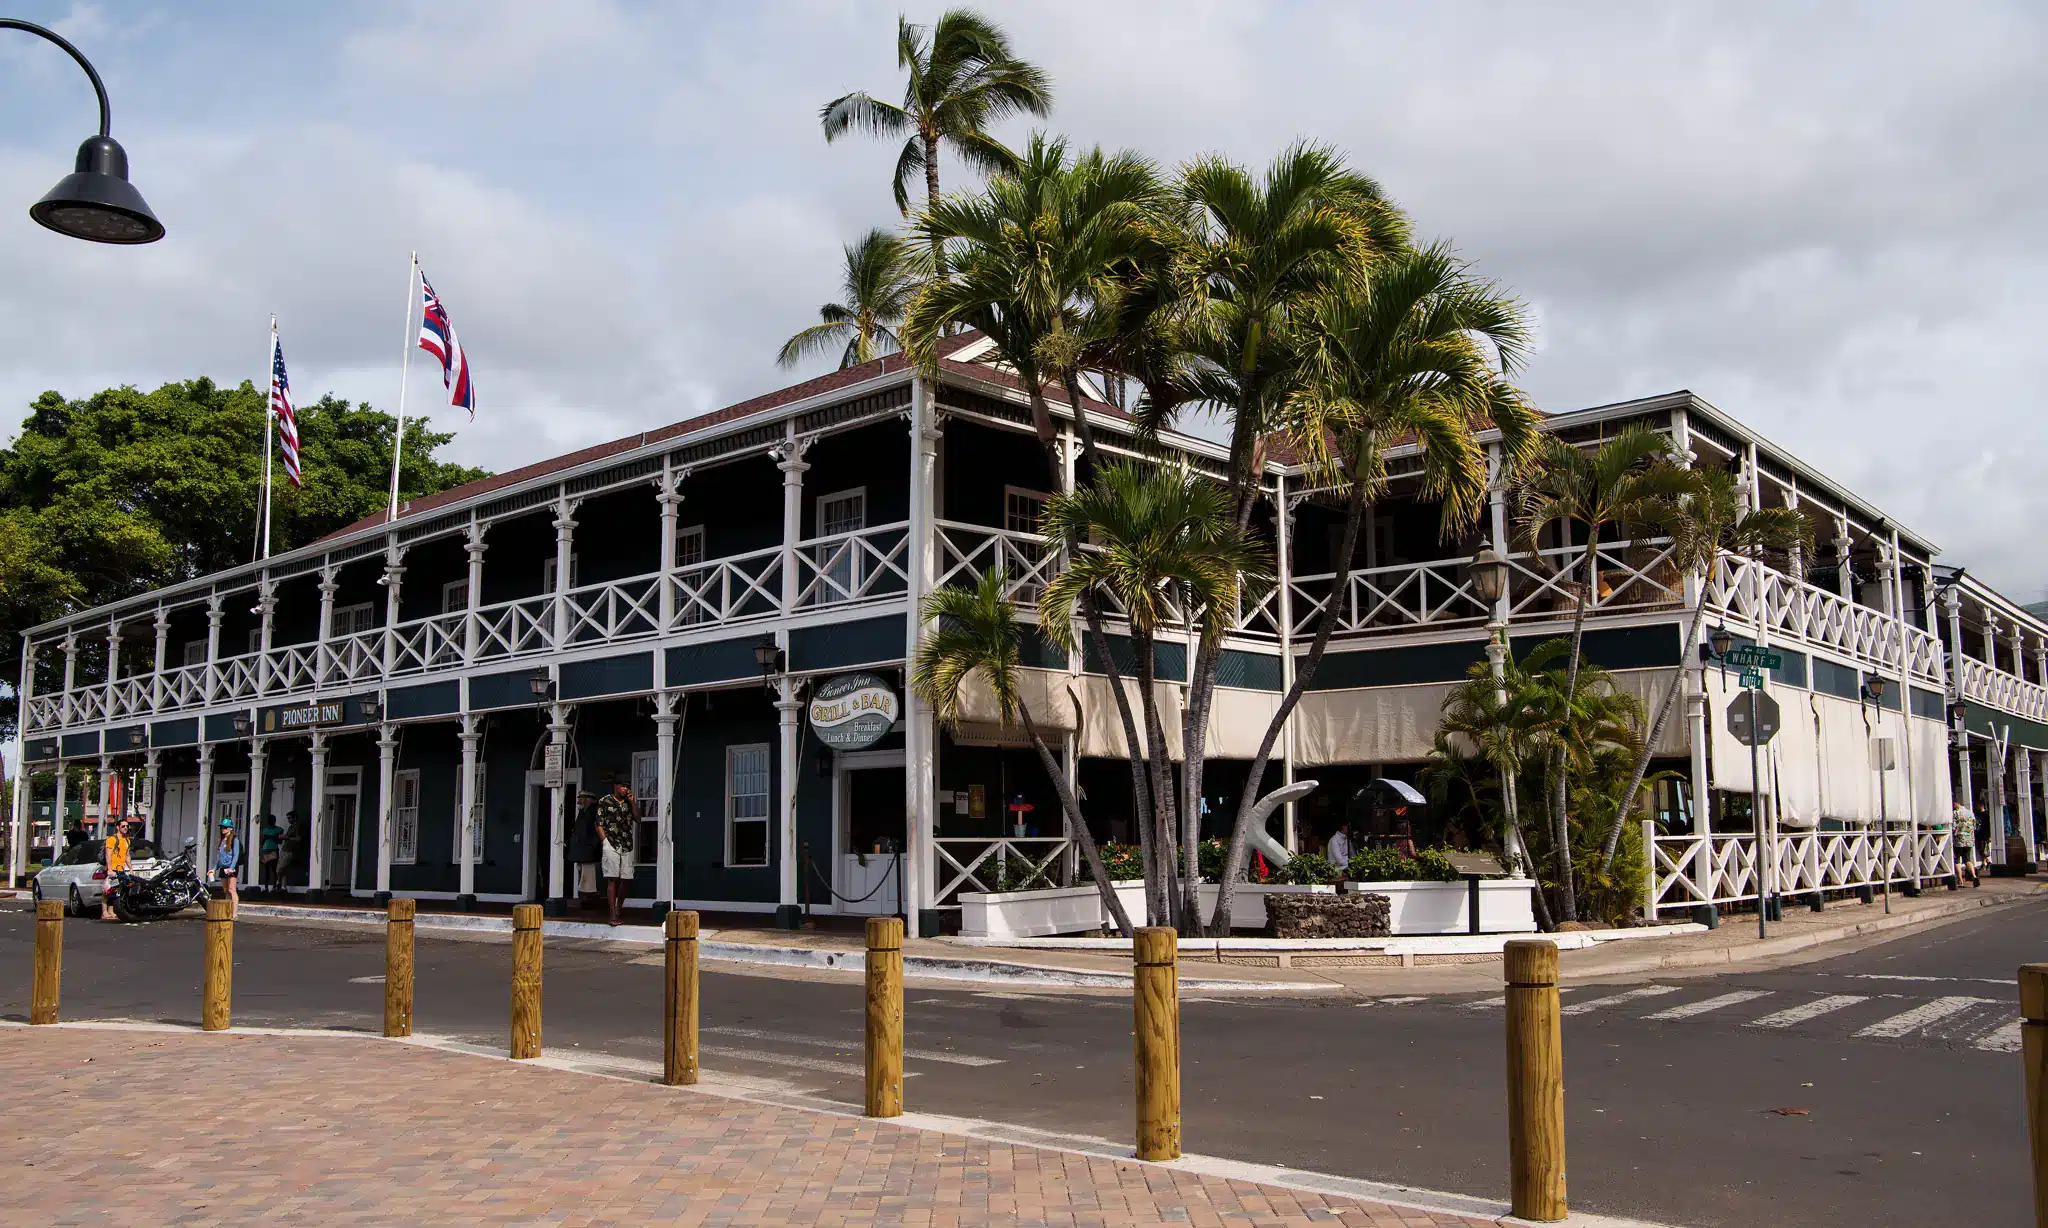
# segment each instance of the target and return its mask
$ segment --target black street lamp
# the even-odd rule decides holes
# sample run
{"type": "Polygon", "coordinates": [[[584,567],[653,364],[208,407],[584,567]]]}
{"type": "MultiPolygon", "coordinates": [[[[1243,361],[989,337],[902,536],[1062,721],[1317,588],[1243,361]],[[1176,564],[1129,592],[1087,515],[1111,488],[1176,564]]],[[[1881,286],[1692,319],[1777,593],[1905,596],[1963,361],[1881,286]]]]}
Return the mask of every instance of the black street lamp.
{"type": "Polygon", "coordinates": [[[75,46],[51,30],[20,19],[0,18],[0,29],[16,29],[42,37],[63,49],[85,70],[96,92],[100,118],[98,134],[80,144],[73,173],[65,177],[28,211],[33,219],[47,228],[70,237],[101,243],[132,245],[150,243],[162,238],[166,230],[128,179],[127,157],[121,145],[110,136],[110,108],[105,88],[96,70],[75,46]]]}
{"type": "Polygon", "coordinates": [[[1496,603],[1505,590],[1508,578],[1509,564],[1488,545],[1477,552],[1466,566],[1477,597],[1489,605],[1496,603]]]}

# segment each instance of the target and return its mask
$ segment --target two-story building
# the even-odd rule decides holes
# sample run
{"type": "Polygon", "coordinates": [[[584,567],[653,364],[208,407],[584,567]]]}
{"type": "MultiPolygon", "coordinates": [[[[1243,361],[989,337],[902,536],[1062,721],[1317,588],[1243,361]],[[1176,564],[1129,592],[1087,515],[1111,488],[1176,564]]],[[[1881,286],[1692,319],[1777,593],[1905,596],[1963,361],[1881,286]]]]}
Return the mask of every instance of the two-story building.
{"type": "MultiPolygon", "coordinates": [[[[141,770],[153,833],[168,844],[267,812],[290,830],[282,883],[248,882],[322,898],[564,902],[576,891],[565,845],[576,793],[626,781],[640,802],[636,903],[776,914],[901,911],[938,930],[962,891],[1073,875],[1075,860],[1041,764],[1013,732],[988,723],[943,730],[903,686],[925,592],[1000,568],[1027,607],[1059,557],[1035,531],[1041,505],[1083,465],[1063,398],[1056,461],[1038,444],[1019,388],[974,336],[953,339],[933,381],[891,356],[696,417],[415,501],[284,555],[55,619],[26,635],[19,683],[27,769],[141,770]],[[806,702],[830,681],[881,688],[901,706],[892,728],[852,750],[815,730],[806,702]]],[[[1687,669],[1684,719],[1670,722],[1659,750],[1681,779],[1662,788],[1652,908],[1754,899],[1763,862],[1785,893],[1929,876],[1944,867],[1934,827],[1953,795],[2010,799],[2031,852],[2033,776],[2042,766],[2045,624],[1970,578],[1935,566],[1935,546],[1689,392],[1551,416],[1546,429],[1588,444],[1632,421],[1654,422],[1700,463],[1732,468],[1754,504],[1799,506],[1832,527],[1807,557],[1723,559],[1707,574],[1680,574],[1660,541],[1603,543],[1589,575],[1573,540],[1520,541],[1503,495],[1466,538],[1445,542],[1401,448],[1389,454],[1394,487],[1371,511],[1346,583],[1334,583],[1338,509],[1285,462],[1266,466],[1259,526],[1274,544],[1281,581],[1227,640],[1210,740],[1213,810],[1224,811],[1319,619],[1337,619],[1332,647],[1286,734],[1272,776],[1322,782],[1272,833],[1290,847],[1318,839],[1370,779],[1410,774],[1427,753],[1444,694],[1501,634],[1519,651],[1567,630],[1578,591],[1590,594],[1589,653],[1647,699],[1669,678],[1691,610],[1782,655],[1768,688],[1788,718],[1765,756],[1762,862],[1749,807],[1749,758],[1721,717],[1736,691],[1719,669],[1687,669]],[[1498,596],[1484,598],[1468,561],[1484,545],[1509,562],[1498,596]]],[[[1099,838],[1131,838],[1129,777],[1102,661],[1030,637],[1025,680],[1099,838]]],[[[1110,404],[1088,404],[1104,452],[1156,457],[1110,404]]],[[[1155,658],[1170,725],[1191,654],[1163,641],[1155,658]]],[[[1195,467],[1221,472],[1219,446],[1172,434],[1163,446],[1195,467]]]]}

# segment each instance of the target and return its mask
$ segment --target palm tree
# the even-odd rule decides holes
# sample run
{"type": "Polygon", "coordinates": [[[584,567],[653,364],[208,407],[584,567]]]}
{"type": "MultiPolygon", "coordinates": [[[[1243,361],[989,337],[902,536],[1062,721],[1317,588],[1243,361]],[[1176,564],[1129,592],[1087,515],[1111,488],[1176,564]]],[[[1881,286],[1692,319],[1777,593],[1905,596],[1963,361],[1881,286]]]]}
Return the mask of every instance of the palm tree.
{"type": "MultiPolygon", "coordinates": [[[[1724,469],[1691,470],[1693,486],[1655,516],[1672,536],[1671,563],[1679,574],[1704,572],[1724,554],[1757,556],[1766,550],[1788,550],[1808,544],[1813,530],[1803,514],[1792,508],[1745,508],[1735,476],[1724,469]]],[[[1703,629],[1706,603],[1701,600],[1692,611],[1682,643],[1678,662],[1674,665],[1649,730],[1636,757],[1603,845],[1600,870],[1604,875],[1612,865],[1624,821],[1634,810],[1636,799],[1703,629]]]]}
{"type": "Polygon", "coordinates": [[[1020,633],[1012,605],[1005,595],[1005,574],[994,569],[982,576],[973,588],[949,586],[935,590],[924,599],[920,614],[935,629],[920,642],[913,664],[911,684],[917,695],[931,706],[938,720],[956,729],[960,723],[963,692],[969,680],[977,675],[994,697],[1002,725],[1021,724],[1046,769],[1106,909],[1121,934],[1130,935],[1133,929],[1128,914],[1114,889],[1072,789],[1037,726],[1017,684],[1020,633]]]}
{"type": "MultiPolygon", "coordinates": [[[[1534,685],[1530,672],[1515,659],[1511,650],[1504,654],[1501,675],[1496,677],[1489,662],[1475,663],[1468,671],[1466,680],[1447,694],[1428,762],[1422,770],[1423,781],[1442,799],[1455,784],[1465,786],[1484,815],[1484,797],[1489,787],[1500,795],[1501,838],[1507,852],[1529,847],[1519,816],[1525,767],[1539,750],[1529,697],[1534,685]]],[[[1534,896],[1540,925],[1547,931],[1552,928],[1546,901],[1540,891],[1534,896]]]]}
{"type": "Polygon", "coordinates": [[[819,115],[828,143],[854,128],[879,136],[907,135],[895,168],[892,191],[900,212],[910,214],[909,184],[923,174],[928,208],[940,197],[939,152],[942,142],[969,164],[988,174],[1014,168],[1015,156],[985,129],[1015,114],[1047,115],[1051,104],[1050,81],[1043,71],[1012,54],[1007,35],[996,25],[970,9],[948,9],[930,29],[900,17],[897,45],[898,66],[908,74],[900,107],[856,90],[825,104],[819,115]]]}
{"type": "MultiPolygon", "coordinates": [[[[1476,433],[1489,424],[1499,432],[1504,469],[1513,470],[1535,447],[1537,414],[1502,374],[1516,370],[1527,350],[1528,332],[1521,304],[1472,273],[1445,245],[1418,250],[1403,247],[1375,259],[1295,311],[1288,342],[1304,386],[1283,405],[1279,424],[1322,480],[1344,492],[1346,507],[1330,603],[1261,742],[1239,804],[1212,926],[1227,934],[1236,878],[1242,867],[1260,780],[1286,722],[1313,679],[1336,625],[1334,606],[1345,590],[1365,505],[1385,487],[1384,448],[1410,438],[1422,444],[1421,496],[1439,501],[1443,533],[1451,537],[1473,521],[1483,509],[1489,481],[1487,454],[1476,433]]],[[[1191,694],[1189,727],[1206,726],[1207,704],[1191,694]]]]}
{"type": "MultiPolygon", "coordinates": [[[[1271,559],[1253,535],[1230,520],[1228,492],[1187,468],[1120,460],[1105,465],[1086,488],[1053,496],[1043,512],[1042,529],[1065,551],[1068,562],[1046,586],[1039,603],[1041,629],[1062,648],[1072,651],[1076,611],[1086,601],[1105,600],[1126,620],[1144,720],[1143,748],[1133,740],[1131,754],[1144,756],[1152,805],[1151,822],[1139,824],[1150,918],[1157,924],[1179,915],[1183,924],[1199,921],[1174,894],[1176,833],[1169,753],[1154,688],[1154,647],[1160,631],[1179,623],[1192,624],[1204,637],[1221,634],[1234,618],[1242,596],[1258,597],[1272,581],[1271,559]]],[[[1095,647],[1106,662],[1113,660],[1098,618],[1089,619],[1095,647]]]]}
{"type": "MultiPolygon", "coordinates": [[[[1539,645],[1522,662],[1530,683],[1523,695],[1528,732],[1547,773],[1540,785],[1555,797],[1560,782],[1572,777],[1585,783],[1578,797],[1590,807],[1603,795],[1611,797],[1625,767],[1642,743],[1643,707],[1634,694],[1619,689],[1606,669],[1586,661],[1571,669],[1569,641],[1559,637],[1539,645]]],[[[1557,921],[1576,921],[1575,855],[1578,848],[1569,825],[1553,828],[1548,836],[1558,898],[1557,921]]]]}
{"type": "Polygon", "coordinates": [[[820,322],[798,332],[785,343],[778,355],[778,364],[788,368],[815,354],[841,348],[839,367],[845,369],[902,348],[898,333],[905,311],[919,284],[907,258],[907,245],[900,237],[875,228],[856,242],[846,246],[842,301],[824,304],[819,310],[820,322]]]}
{"type": "MultiPolygon", "coordinates": [[[[1544,530],[1556,525],[1568,539],[1575,526],[1585,537],[1573,570],[1575,599],[1565,694],[1577,694],[1576,677],[1582,666],[1583,634],[1603,532],[1628,527],[1640,532],[1656,532],[1660,520],[1691,487],[1691,474],[1674,461],[1667,437],[1650,425],[1637,422],[1589,452],[1551,435],[1542,436],[1535,462],[1518,494],[1521,530],[1534,551],[1544,530]]],[[[1551,835],[1556,848],[1569,849],[1567,765],[1561,750],[1553,754],[1551,781],[1551,835]]],[[[1569,857],[1560,860],[1560,921],[1578,920],[1569,857]]]]}

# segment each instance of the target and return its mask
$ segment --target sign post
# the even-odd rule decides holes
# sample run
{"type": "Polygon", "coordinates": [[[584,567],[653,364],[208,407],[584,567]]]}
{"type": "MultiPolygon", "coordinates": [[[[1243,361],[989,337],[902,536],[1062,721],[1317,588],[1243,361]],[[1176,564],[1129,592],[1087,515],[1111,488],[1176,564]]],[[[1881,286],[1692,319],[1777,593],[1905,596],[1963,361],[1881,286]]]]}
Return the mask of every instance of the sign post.
{"type": "Polygon", "coordinates": [[[1782,714],[1776,701],[1764,693],[1763,670],[1782,666],[1781,655],[1757,648],[1743,648],[1730,651],[1728,661],[1745,666],[1740,681],[1748,696],[1734,700],[1725,712],[1730,734],[1749,747],[1752,773],[1752,818],[1756,832],[1756,861],[1759,937],[1766,937],[1770,905],[1771,871],[1774,867],[1774,851],[1761,805],[1759,747],[1771,740],[1780,729],[1782,714]]]}

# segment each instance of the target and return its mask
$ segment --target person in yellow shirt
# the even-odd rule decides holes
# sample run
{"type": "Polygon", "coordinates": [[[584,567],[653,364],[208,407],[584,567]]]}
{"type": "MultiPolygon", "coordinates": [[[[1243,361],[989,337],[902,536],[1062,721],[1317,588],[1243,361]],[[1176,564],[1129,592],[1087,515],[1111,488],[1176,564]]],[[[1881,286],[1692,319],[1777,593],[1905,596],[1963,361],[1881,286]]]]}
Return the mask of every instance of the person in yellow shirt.
{"type": "MultiPolygon", "coordinates": [[[[127,869],[130,863],[130,850],[129,823],[125,817],[116,823],[115,833],[107,838],[103,844],[102,861],[107,873],[109,886],[113,874],[127,869]]],[[[114,920],[106,894],[102,894],[101,920],[114,920]]]]}

